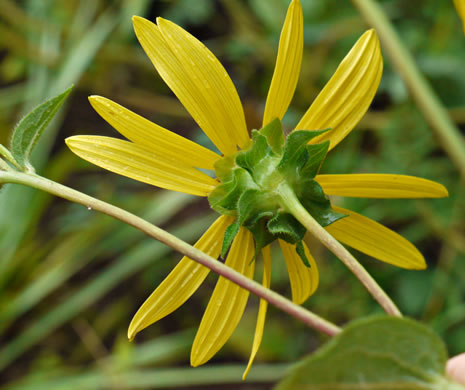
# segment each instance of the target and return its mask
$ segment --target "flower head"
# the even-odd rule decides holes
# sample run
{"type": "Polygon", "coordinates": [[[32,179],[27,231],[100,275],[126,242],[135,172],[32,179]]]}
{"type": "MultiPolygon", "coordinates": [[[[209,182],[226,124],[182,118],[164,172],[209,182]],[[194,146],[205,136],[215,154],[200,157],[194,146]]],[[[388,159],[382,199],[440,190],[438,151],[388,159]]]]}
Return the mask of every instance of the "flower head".
{"type": "MultiPolygon", "coordinates": [[[[318,171],[325,155],[347,136],[367,110],[379,85],[382,72],[382,60],[378,38],[374,29],[365,32],[342,61],[335,73],[296,126],[295,130],[284,140],[280,123],[292,100],[301,66],[303,46],[303,19],[300,1],[293,0],[289,7],[281,34],[276,64],[266,102],[262,129],[249,136],[243,109],[235,87],[222,65],[203,44],[179,26],[159,17],[156,24],[139,17],[133,19],[136,35],[158,72],[200,127],[221,152],[221,156],[149,121],[105,98],[93,96],[89,100],[97,112],[129,141],[105,137],[79,136],[68,138],[66,142],[73,152],[85,159],[108,170],[163,188],[208,197],[213,208],[222,214],[194,246],[215,258],[229,249],[225,264],[253,279],[258,249],[262,253],[264,270],[263,285],[269,288],[271,269],[270,242],[277,239],[284,255],[289,275],[293,301],[301,304],[316,290],[319,278],[316,264],[307,246],[302,240],[305,230],[289,215],[281,212],[272,191],[282,183],[291,184],[307,210],[338,240],[380,260],[405,268],[420,269],[425,267],[424,259],[414,246],[396,233],[372,220],[351,211],[330,205],[327,195],[382,198],[439,197],[448,195],[444,187],[428,180],[408,176],[375,174],[319,175],[318,171]],[[217,180],[202,172],[197,168],[216,171],[217,180]]],[[[227,342],[242,316],[249,293],[220,276],[203,317],[192,348],[191,364],[195,366],[205,363],[227,342]]],[[[129,338],[177,309],[194,293],[208,275],[209,270],[185,256],[139,309],[129,327],[129,338]]],[[[267,302],[261,299],[253,346],[248,371],[261,342],[267,307],[267,302]]]]}

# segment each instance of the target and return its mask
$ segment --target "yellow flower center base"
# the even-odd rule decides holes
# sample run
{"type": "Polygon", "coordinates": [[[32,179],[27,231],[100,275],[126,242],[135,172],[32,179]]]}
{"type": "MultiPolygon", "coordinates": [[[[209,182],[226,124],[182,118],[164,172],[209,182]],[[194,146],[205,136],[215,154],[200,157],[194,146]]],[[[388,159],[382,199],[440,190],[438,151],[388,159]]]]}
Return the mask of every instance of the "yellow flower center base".
{"type": "Polygon", "coordinates": [[[278,238],[295,245],[297,252],[305,264],[310,266],[303,249],[302,241],[307,229],[291,214],[284,210],[288,209],[281,195],[283,189],[291,189],[304,207],[323,227],[345,216],[332,210],[329,199],[324,193],[321,187],[314,179],[328,151],[329,141],[317,144],[308,145],[309,140],[327,131],[313,131],[301,130],[293,131],[285,140],[280,121],[276,119],[258,131],[253,129],[252,139],[248,147],[232,155],[220,159],[215,165],[216,174],[221,182],[208,197],[211,207],[222,214],[235,217],[235,221],[226,231],[222,249],[222,257],[225,255],[240,227],[243,226],[253,233],[256,244],[256,252],[278,238]]]}

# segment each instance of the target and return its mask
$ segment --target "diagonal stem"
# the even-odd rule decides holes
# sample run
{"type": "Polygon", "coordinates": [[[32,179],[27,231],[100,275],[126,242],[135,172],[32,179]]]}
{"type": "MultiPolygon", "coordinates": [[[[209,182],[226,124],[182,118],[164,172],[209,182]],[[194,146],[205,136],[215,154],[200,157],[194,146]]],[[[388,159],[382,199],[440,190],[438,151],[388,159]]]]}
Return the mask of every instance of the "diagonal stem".
{"type": "Polygon", "coordinates": [[[302,205],[292,189],[287,185],[283,183],[279,188],[279,193],[283,203],[283,207],[290,213],[313,235],[325,246],[341,260],[361,282],[373,297],[382,307],[388,314],[401,317],[401,313],[395,304],[360,263],[352,256],[345,247],[341,244],[314,219],[302,205]]]}
{"type": "Polygon", "coordinates": [[[8,172],[0,171],[0,183],[13,183],[20,184],[35,188],[103,213],[113,217],[129,225],[162,242],[193,260],[197,262],[263,299],[313,328],[332,336],[340,332],[340,328],[334,324],[324,319],[275,292],[250,279],[171,234],[139,217],[129,212],[65,186],[32,173],[8,172]]]}
{"type": "Polygon", "coordinates": [[[0,169],[5,171],[9,171],[10,170],[10,166],[2,159],[0,157],[0,169]]]}
{"type": "MultiPolygon", "coordinates": [[[[9,162],[15,167],[18,169],[22,169],[21,168],[11,153],[6,147],[1,144],[0,145],[0,156],[1,156],[9,162]]],[[[9,168],[7,164],[7,169],[3,169],[5,170],[9,170],[9,168]]]]}

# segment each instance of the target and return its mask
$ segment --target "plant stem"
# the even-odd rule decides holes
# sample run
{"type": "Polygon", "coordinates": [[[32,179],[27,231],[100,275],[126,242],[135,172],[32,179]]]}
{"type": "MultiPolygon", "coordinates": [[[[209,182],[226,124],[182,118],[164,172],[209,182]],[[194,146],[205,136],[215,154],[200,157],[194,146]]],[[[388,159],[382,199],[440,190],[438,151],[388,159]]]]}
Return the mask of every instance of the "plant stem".
{"type": "MultiPolygon", "coordinates": [[[[13,156],[10,151],[1,144],[0,145],[0,155],[2,156],[9,161],[12,165],[21,170],[21,168],[18,164],[13,156]]],[[[8,170],[10,169],[6,169],[4,170],[8,170]]]]}
{"type": "Polygon", "coordinates": [[[21,184],[41,190],[111,216],[129,225],[162,242],[193,260],[197,262],[263,299],[313,328],[332,336],[340,332],[341,328],[322,318],[273,291],[264,287],[260,284],[229,267],[162,229],[129,212],[65,186],[32,173],[6,172],[0,170],[0,183],[12,183],[21,184]]]}
{"type": "Polygon", "coordinates": [[[366,288],[377,302],[379,303],[388,314],[401,317],[401,313],[394,303],[359,262],[348,252],[346,248],[333,237],[311,216],[303,206],[293,191],[288,185],[283,183],[279,187],[278,191],[283,202],[282,206],[298,220],[303,226],[344,263],[366,288]]]}
{"type": "Polygon", "coordinates": [[[9,171],[10,170],[10,166],[2,159],[0,157],[0,169],[5,171],[9,171]]]}
{"type": "Polygon", "coordinates": [[[402,77],[424,116],[431,126],[443,147],[459,171],[463,178],[465,178],[465,141],[462,136],[426,79],[420,72],[413,57],[404,45],[380,6],[373,0],[352,0],[354,4],[362,14],[366,20],[368,24],[375,28],[379,35],[384,48],[393,64],[402,77]]]}

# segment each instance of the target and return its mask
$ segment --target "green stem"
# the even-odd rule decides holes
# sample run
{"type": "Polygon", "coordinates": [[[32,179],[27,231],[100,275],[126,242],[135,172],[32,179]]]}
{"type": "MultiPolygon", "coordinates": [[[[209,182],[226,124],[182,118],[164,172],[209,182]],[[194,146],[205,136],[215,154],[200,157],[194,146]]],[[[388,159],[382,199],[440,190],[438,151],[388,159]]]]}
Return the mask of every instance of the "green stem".
{"type": "Polygon", "coordinates": [[[8,171],[10,170],[10,166],[2,159],[0,157],[0,170],[8,171]]]}
{"type": "MultiPolygon", "coordinates": [[[[0,143],[0,155],[7,159],[9,162],[19,170],[23,170],[22,169],[16,161],[15,159],[9,150],[2,145],[0,143]]],[[[4,169],[7,170],[9,170],[9,166],[8,169],[4,169]]]]}
{"type": "Polygon", "coordinates": [[[179,252],[251,292],[294,317],[299,319],[309,326],[332,336],[340,332],[340,328],[335,325],[311,312],[238,272],[183,241],[175,236],[144,220],[124,210],[65,186],[32,173],[6,172],[0,170],[0,183],[12,183],[21,184],[41,190],[111,216],[127,224],[164,243],[179,252]]]}
{"type": "Polygon", "coordinates": [[[283,202],[283,207],[297,219],[303,226],[344,263],[366,288],[377,302],[379,303],[388,314],[396,316],[402,316],[401,313],[394,303],[359,262],[348,252],[346,248],[333,237],[311,216],[303,206],[291,188],[285,184],[279,186],[279,193],[283,202]]]}
{"type": "Polygon", "coordinates": [[[426,79],[420,72],[416,66],[414,58],[406,48],[382,9],[374,0],[352,0],[354,4],[360,11],[366,20],[368,24],[375,28],[379,35],[385,51],[393,64],[402,77],[424,116],[431,126],[443,147],[459,171],[463,178],[465,178],[465,141],[462,136],[426,79]]]}

